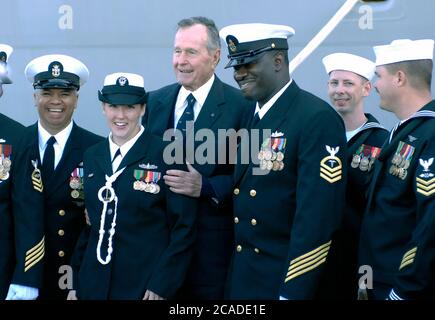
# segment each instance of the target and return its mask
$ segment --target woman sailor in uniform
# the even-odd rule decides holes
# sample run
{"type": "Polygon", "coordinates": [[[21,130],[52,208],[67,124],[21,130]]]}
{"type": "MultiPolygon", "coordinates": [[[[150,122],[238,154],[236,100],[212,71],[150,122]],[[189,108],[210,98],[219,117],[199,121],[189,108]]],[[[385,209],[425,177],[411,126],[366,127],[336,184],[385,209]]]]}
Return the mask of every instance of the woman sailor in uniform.
{"type": "Polygon", "coordinates": [[[162,177],[168,168],[163,159],[164,144],[162,140],[145,132],[140,123],[145,112],[147,95],[144,88],[144,80],[140,75],[127,73],[117,73],[106,76],[103,89],[99,93],[99,99],[102,103],[103,111],[111,132],[105,141],[90,148],[84,156],[84,185],[85,203],[89,218],[89,227],[83,234],[77,246],[73,262],[80,265],[74,281],[78,299],[135,299],[156,300],[172,298],[183,282],[191,257],[191,249],[194,238],[194,227],[196,210],[195,203],[191,198],[173,193],[164,185],[162,177]]]}

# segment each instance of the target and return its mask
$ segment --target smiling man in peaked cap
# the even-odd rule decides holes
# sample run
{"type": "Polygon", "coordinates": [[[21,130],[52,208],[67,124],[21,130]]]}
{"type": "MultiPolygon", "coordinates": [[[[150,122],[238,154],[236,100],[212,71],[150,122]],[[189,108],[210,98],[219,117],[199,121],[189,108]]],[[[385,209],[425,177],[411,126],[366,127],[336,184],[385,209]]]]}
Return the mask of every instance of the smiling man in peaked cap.
{"type": "MultiPolygon", "coordinates": [[[[333,237],[342,217],[345,192],[346,169],[343,165],[346,148],[343,122],[338,115],[326,102],[299,88],[289,74],[288,46],[287,39],[295,33],[290,26],[254,23],[233,25],[223,28],[220,32],[221,38],[227,43],[229,61],[227,67],[234,67],[234,78],[245,97],[256,103],[256,110],[251,115],[250,130],[259,130],[261,138],[268,129],[268,135],[259,141],[260,150],[250,150],[256,155],[247,165],[237,163],[235,171],[235,187],[233,191],[235,238],[236,243],[230,272],[227,298],[235,299],[313,299],[322,296],[323,281],[328,275],[326,266],[329,252],[334,246],[333,237]],[[316,194],[316,201],[311,201],[316,194]]],[[[244,156],[239,152],[239,160],[244,156]]]]}
{"type": "Polygon", "coordinates": [[[38,57],[30,62],[25,69],[25,75],[34,88],[34,100],[39,116],[38,122],[27,128],[22,144],[23,149],[17,157],[17,171],[14,177],[12,191],[16,238],[16,265],[13,279],[6,299],[16,300],[31,299],[65,299],[68,291],[66,287],[60,287],[59,279],[67,269],[59,269],[69,265],[71,256],[78,237],[85,224],[83,188],[82,179],[83,173],[82,164],[84,151],[102,138],[76,125],[72,118],[78,102],[78,91],[90,76],[87,68],[81,61],[66,55],[55,54],[38,57]]]}

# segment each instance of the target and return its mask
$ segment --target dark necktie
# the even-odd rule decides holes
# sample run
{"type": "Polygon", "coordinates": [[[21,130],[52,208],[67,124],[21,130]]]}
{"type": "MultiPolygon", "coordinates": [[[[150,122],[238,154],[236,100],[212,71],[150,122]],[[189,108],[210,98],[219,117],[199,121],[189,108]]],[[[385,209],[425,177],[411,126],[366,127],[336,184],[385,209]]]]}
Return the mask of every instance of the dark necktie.
{"type": "Polygon", "coordinates": [[[114,158],[113,156],[112,163],[113,163],[118,156],[121,156],[120,148],[119,147],[115,153],[114,158]]]}
{"type": "Polygon", "coordinates": [[[55,137],[51,136],[47,142],[47,145],[44,154],[42,166],[42,176],[45,181],[49,181],[49,180],[53,174],[54,170],[54,161],[55,155],[53,146],[56,141],[55,137]]]}
{"type": "Polygon", "coordinates": [[[193,108],[196,101],[195,97],[191,94],[189,94],[189,95],[186,100],[187,100],[188,104],[179,120],[175,129],[182,130],[183,136],[185,139],[186,135],[186,127],[187,121],[194,121],[194,112],[193,108]]]}
{"type": "Polygon", "coordinates": [[[251,127],[253,127],[257,125],[260,120],[260,118],[258,113],[257,111],[254,115],[251,125],[251,127]]]}

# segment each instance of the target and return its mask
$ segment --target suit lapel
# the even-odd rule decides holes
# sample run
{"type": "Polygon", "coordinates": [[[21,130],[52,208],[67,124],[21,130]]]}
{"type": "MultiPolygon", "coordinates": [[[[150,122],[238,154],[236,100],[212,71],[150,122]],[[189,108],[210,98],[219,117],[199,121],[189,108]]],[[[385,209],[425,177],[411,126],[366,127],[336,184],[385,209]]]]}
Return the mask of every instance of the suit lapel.
{"type": "Polygon", "coordinates": [[[108,139],[106,139],[103,144],[99,144],[99,148],[96,150],[95,155],[95,161],[102,171],[109,176],[113,175],[112,169],[112,165],[110,157],[110,150],[109,143],[108,139]]]}
{"type": "Polygon", "coordinates": [[[147,127],[146,129],[147,131],[159,136],[163,136],[164,132],[169,128],[173,128],[173,124],[169,124],[170,119],[173,118],[174,107],[177,97],[179,91],[181,86],[178,84],[174,84],[168,91],[167,95],[159,97],[152,115],[148,119],[147,127]]]}
{"type": "Polygon", "coordinates": [[[60,161],[55,170],[53,175],[49,181],[46,187],[47,193],[49,195],[54,194],[55,190],[68,180],[72,172],[83,159],[83,154],[84,150],[81,150],[81,145],[82,139],[79,128],[74,122],[71,133],[68,139],[60,161]]]}
{"type": "Polygon", "coordinates": [[[127,153],[124,157],[119,166],[119,170],[132,164],[137,162],[146,156],[151,138],[148,134],[144,132],[139,138],[133,146],[127,153]]]}
{"type": "Polygon", "coordinates": [[[223,91],[223,86],[221,81],[215,76],[215,79],[208,95],[195,122],[195,132],[201,129],[206,128],[210,129],[221,114],[221,108],[218,106],[225,104],[225,99],[223,91]]]}

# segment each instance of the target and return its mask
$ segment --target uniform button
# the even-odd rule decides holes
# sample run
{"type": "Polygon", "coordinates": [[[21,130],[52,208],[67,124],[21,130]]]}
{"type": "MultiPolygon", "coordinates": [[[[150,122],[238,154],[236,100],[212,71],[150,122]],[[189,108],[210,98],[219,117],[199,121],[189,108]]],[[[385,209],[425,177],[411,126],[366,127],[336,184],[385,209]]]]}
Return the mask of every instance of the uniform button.
{"type": "Polygon", "coordinates": [[[235,194],[233,195],[237,195],[241,192],[240,191],[237,187],[236,189],[234,189],[233,193],[235,194]]]}
{"type": "Polygon", "coordinates": [[[239,223],[239,221],[238,217],[236,217],[235,216],[234,221],[235,224],[239,223]]]}
{"type": "Polygon", "coordinates": [[[250,189],[250,193],[251,197],[255,197],[257,193],[256,190],[252,189],[251,191],[250,189]]]}
{"type": "Polygon", "coordinates": [[[241,252],[242,250],[242,246],[240,245],[239,244],[236,248],[237,252],[241,252]]]}
{"type": "Polygon", "coordinates": [[[64,251],[59,251],[58,253],[59,257],[64,257],[65,254],[64,251]]]}
{"type": "Polygon", "coordinates": [[[112,210],[111,208],[107,210],[108,215],[111,215],[113,212],[113,208],[112,210]]]}
{"type": "Polygon", "coordinates": [[[261,251],[257,248],[255,248],[254,250],[258,255],[260,252],[261,251]]]}
{"type": "Polygon", "coordinates": [[[58,231],[58,235],[60,236],[64,236],[65,233],[63,229],[59,229],[58,231]]]}
{"type": "Polygon", "coordinates": [[[252,219],[251,222],[252,226],[253,226],[257,225],[257,223],[256,219],[252,219]]]}
{"type": "Polygon", "coordinates": [[[66,212],[63,210],[59,210],[59,215],[61,216],[65,216],[66,212]]]}

